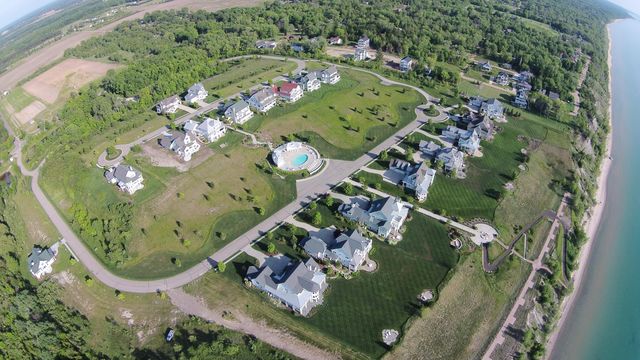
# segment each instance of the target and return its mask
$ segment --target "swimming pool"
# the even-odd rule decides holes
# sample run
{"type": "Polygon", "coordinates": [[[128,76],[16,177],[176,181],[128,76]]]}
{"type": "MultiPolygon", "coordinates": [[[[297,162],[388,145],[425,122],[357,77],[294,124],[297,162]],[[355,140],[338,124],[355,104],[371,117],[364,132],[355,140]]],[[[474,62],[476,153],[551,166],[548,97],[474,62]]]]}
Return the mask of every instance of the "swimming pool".
{"type": "Polygon", "coordinates": [[[309,157],[307,154],[298,154],[292,161],[292,165],[295,167],[299,167],[306,163],[308,161],[309,157]]]}

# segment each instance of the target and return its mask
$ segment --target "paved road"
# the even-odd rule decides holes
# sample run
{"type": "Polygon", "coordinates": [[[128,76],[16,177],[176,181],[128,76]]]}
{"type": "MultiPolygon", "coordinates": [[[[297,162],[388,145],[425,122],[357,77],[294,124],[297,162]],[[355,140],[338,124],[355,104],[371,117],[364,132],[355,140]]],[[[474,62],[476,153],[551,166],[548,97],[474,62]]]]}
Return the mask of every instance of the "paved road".
{"type": "MultiPolygon", "coordinates": [[[[428,104],[422,104],[416,111],[417,118],[373,149],[354,161],[330,160],[320,175],[297,182],[297,197],[295,201],[289,204],[209,257],[186,271],[171,277],[163,279],[145,281],[126,279],[110,273],[77,236],[40,188],[38,182],[40,166],[34,170],[27,170],[21,160],[22,142],[16,138],[10,126],[4,121],[5,126],[11,135],[16,139],[13,154],[23,175],[32,177],[31,185],[33,193],[54,225],[76,254],[78,258],[93,275],[97,279],[112,288],[127,292],[138,293],[149,293],[176,288],[186,284],[200,277],[215,266],[217,262],[221,262],[230,258],[278,224],[284,221],[294,213],[317,197],[327,192],[351,174],[377,157],[380,152],[390,147],[424,124],[429,120],[422,110],[428,104]]],[[[369,71],[353,68],[356,70],[370,73],[378,77],[384,83],[405,86],[415,89],[427,99],[432,99],[427,93],[413,86],[390,80],[369,71]]]]}
{"type": "MultiPolygon", "coordinates": [[[[532,269],[529,276],[514,303],[508,315],[498,333],[488,347],[483,356],[482,360],[489,360],[498,359],[492,357],[497,347],[503,344],[508,330],[516,321],[516,314],[519,307],[525,305],[527,292],[535,286],[535,277],[539,270],[551,271],[544,265],[544,259],[551,249],[551,243],[555,238],[555,233],[560,225],[566,226],[567,224],[563,219],[563,214],[569,198],[569,194],[565,193],[562,201],[557,211],[553,217],[553,223],[540,253],[533,263],[532,269]],[[556,213],[560,215],[555,216],[556,213]]],[[[546,215],[544,214],[534,223],[536,223],[546,215]]]]}

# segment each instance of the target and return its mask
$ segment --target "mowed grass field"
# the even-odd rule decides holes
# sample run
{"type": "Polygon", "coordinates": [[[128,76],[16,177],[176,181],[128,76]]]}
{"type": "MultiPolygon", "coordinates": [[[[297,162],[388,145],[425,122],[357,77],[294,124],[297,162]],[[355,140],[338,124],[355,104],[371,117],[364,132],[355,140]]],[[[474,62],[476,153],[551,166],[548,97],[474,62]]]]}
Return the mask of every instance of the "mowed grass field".
{"type": "MultiPolygon", "coordinates": [[[[293,180],[268,175],[256,168],[256,163],[263,163],[268,155],[268,150],[263,148],[253,149],[241,146],[238,133],[230,133],[220,142],[227,142],[231,145],[222,149],[214,145],[214,154],[202,163],[183,173],[171,168],[154,167],[140,155],[132,156],[129,161],[143,173],[145,187],[132,197],[121,192],[104,180],[102,170],[92,166],[87,166],[76,158],[48,162],[43,174],[48,180],[42,184],[53,201],[68,219],[72,219],[71,206],[78,202],[84,204],[92,217],[100,218],[106,215],[110,203],[133,202],[133,217],[130,241],[127,248],[129,259],[114,271],[122,276],[141,279],[165,277],[182,271],[200,261],[244,232],[295,198],[295,184],[293,180]],[[172,263],[173,257],[181,260],[181,268],[172,263]],[[257,208],[265,209],[265,216],[258,215],[257,208]],[[64,171],[73,171],[74,177],[68,176],[64,171]]],[[[99,257],[104,256],[99,244],[89,243],[99,257]]]]}
{"type": "MultiPolygon", "coordinates": [[[[283,317],[291,318],[311,330],[310,334],[319,333],[370,358],[378,358],[388,350],[381,342],[382,329],[393,329],[402,330],[404,325],[409,318],[419,313],[421,307],[417,300],[417,296],[426,289],[437,289],[450,270],[456,266],[458,255],[449,245],[449,239],[445,226],[438,222],[419,214],[414,213],[411,221],[407,223],[407,230],[402,241],[394,246],[378,241],[374,242],[374,251],[371,257],[378,265],[378,269],[372,273],[360,272],[354,278],[347,280],[340,278],[329,280],[330,287],[325,293],[325,303],[314,310],[309,318],[293,316],[283,310],[279,311],[283,317]]],[[[240,282],[251,258],[242,256],[232,262],[237,273],[224,275],[233,281],[240,282]]],[[[258,297],[267,302],[265,298],[252,291],[247,296],[258,297]]],[[[200,292],[194,287],[196,293],[202,294],[209,291],[200,292]]],[[[287,245],[278,243],[279,248],[287,245]]],[[[295,252],[291,249],[288,253],[295,252]]]]}
{"type": "Polygon", "coordinates": [[[210,94],[208,101],[218,98],[223,98],[246,90],[263,82],[267,82],[280,75],[285,75],[296,68],[296,62],[262,58],[247,58],[232,61],[228,70],[221,74],[206,80],[202,83],[210,94]]]}
{"type": "Polygon", "coordinates": [[[415,107],[423,103],[425,99],[414,90],[399,86],[382,86],[378,78],[372,75],[354,70],[339,68],[342,80],[334,85],[325,84],[318,90],[308,93],[296,103],[281,105],[271,110],[265,115],[258,115],[244,126],[247,130],[258,132],[261,136],[272,139],[276,143],[283,141],[286,136],[296,134],[318,149],[325,157],[349,160],[355,159],[415,119],[415,107]]]}

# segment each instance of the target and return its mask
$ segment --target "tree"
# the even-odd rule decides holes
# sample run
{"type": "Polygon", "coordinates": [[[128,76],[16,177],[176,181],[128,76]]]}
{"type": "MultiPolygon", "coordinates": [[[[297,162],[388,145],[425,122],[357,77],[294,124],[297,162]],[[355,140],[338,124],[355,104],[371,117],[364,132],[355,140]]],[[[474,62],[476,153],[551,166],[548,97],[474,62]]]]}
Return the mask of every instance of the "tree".
{"type": "Polygon", "coordinates": [[[315,212],[312,218],[312,224],[316,226],[320,225],[322,222],[322,216],[320,212],[315,212]]]}
{"type": "Polygon", "coordinates": [[[331,195],[327,195],[326,199],[325,197],[325,202],[326,206],[331,207],[332,207],[334,203],[334,199],[331,195]]]}
{"type": "Polygon", "coordinates": [[[347,182],[343,185],[343,190],[346,195],[353,195],[354,191],[353,185],[351,183],[347,182]]]}
{"type": "Polygon", "coordinates": [[[258,207],[256,211],[257,211],[257,212],[260,216],[264,216],[265,214],[266,213],[264,208],[262,207],[258,207]]]}
{"type": "Polygon", "coordinates": [[[277,249],[274,243],[271,242],[268,244],[267,251],[270,254],[275,254],[277,251],[277,249]]]}
{"type": "Polygon", "coordinates": [[[220,273],[224,273],[226,269],[226,263],[222,262],[218,262],[217,264],[217,268],[220,273]]]}
{"type": "Polygon", "coordinates": [[[405,153],[405,159],[408,161],[413,161],[414,155],[414,150],[412,148],[408,148],[405,153]]]}
{"type": "Polygon", "coordinates": [[[387,161],[389,156],[388,157],[388,153],[387,150],[383,150],[380,154],[380,160],[385,161],[387,161]]]}
{"type": "Polygon", "coordinates": [[[315,201],[311,202],[309,205],[309,209],[312,210],[316,210],[317,208],[317,202],[315,201]]]}

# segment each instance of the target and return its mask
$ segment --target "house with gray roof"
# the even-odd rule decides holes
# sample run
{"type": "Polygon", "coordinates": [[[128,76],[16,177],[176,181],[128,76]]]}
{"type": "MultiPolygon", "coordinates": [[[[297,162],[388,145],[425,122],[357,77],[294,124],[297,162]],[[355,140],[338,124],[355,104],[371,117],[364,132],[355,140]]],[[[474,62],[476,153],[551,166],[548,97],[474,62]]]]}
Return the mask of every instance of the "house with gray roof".
{"type": "Polygon", "coordinates": [[[372,247],[372,240],[365,237],[356,230],[351,230],[340,234],[336,239],[332,236],[328,239],[316,237],[312,236],[305,241],[303,247],[308,254],[314,258],[320,260],[326,260],[338,262],[352,271],[357,271],[360,266],[364,263],[368,254],[372,247]]]}
{"type": "Polygon", "coordinates": [[[397,159],[393,159],[390,164],[389,169],[401,175],[402,177],[402,185],[406,188],[415,191],[415,196],[418,201],[422,201],[426,200],[430,186],[432,185],[436,174],[436,170],[429,167],[429,165],[425,162],[418,165],[415,165],[403,160],[397,159]]]}
{"type": "Polygon", "coordinates": [[[419,150],[426,156],[432,159],[436,157],[439,152],[442,148],[442,146],[432,141],[421,140],[419,144],[419,150]]]}
{"type": "Polygon", "coordinates": [[[235,123],[240,125],[243,124],[252,118],[254,114],[251,110],[249,104],[243,100],[239,100],[226,108],[225,112],[225,116],[235,123]]]}
{"type": "Polygon", "coordinates": [[[218,140],[223,137],[226,133],[227,128],[223,122],[218,119],[214,119],[207,117],[203,122],[199,123],[193,120],[189,120],[184,124],[183,128],[186,133],[193,133],[203,141],[206,142],[214,142],[218,140]]]}
{"type": "Polygon", "coordinates": [[[408,215],[408,209],[402,201],[396,197],[381,198],[370,202],[362,208],[359,203],[349,204],[342,204],[339,208],[340,213],[348,219],[356,222],[365,226],[371,231],[384,238],[392,236],[397,237],[402,226],[408,215]]]}
{"type": "Polygon", "coordinates": [[[516,95],[512,103],[515,106],[524,109],[528,108],[528,91],[524,90],[525,89],[521,89],[517,91],[516,95]]]}
{"type": "Polygon", "coordinates": [[[458,141],[458,146],[460,149],[468,154],[473,154],[479,149],[480,145],[480,137],[475,129],[471,130],[468,130],[462,135],[458,141]]]}
{"type": "Polygon", "coordinates": [[[477,63],[477,66],[481,71],[486,72],[491,72],[492,70],[492,66],[490,62],[488,61],[482,61],[477,63]]]}
{"type": "Polygon", "coordinates": [[[290,260],[284,268],[278,268],[267,260],[262,267],[258,268],[250,266],[245,277],[258,289],[265,292],[271,296],[302,315],[307,316],[312,308],[322,303],[323,299],[323,293],[327,286],[326,276],[321,270],[318,264],[311,257],[303,262],[290,260]]]}
{"type": "Polygon", "coordinates": [[[267,49],[272,50],[276,48],[278,43],[276,41],[270,40],[257,40],[255,45],[257,49],[267,49]]]}
{"type": "Polygon", "coordinates": [[[266,87],[257,91],[249,98],[248,103],[249,105],[258,111],[263,113],[267,112],[271,109],[276,106],[278,96],[274,90],[270,87],[266,87]]]}
{"type": "Polygon", "coordinates": [[[414,61],[410,56],[406,56],[400,60],[400,62],[399,66],[401,71],[406,72],[411,71],[414,65],[414,61]]]}
{"type": "Polygon", "coordinates": [[[185,100],[189,103],[194,103],[200,101],[202,101],[207,98],[208,94],[208,93],[203,84],[201,83],[196,83],[189,88],[186,97],[185,95],[185,100]]]}
{"type": "Polygon", "coordinates": [[[156,110],[158,114],[169,114],[174,113],[178,110],[177,109],[181,102],[180,103],[180,98],[176,95],[174,95],[159,102],[156,106],[156,110]]]}
{"type": "Polygon", "coordinates": [[[52,272],[52,265],[57,255],[55,251],[49,248],[41,248],[37,246],[34,246],[31,253],[28,257],[27,262],[31,274],[39,280],[44,276],[52,272]]]}
{"type": "Polygon", "coordinates": [[[355,50],[353,59],[355,60],[353,61],[363,61],[367,60],[368,56],[368,53],[367,48],[361,47],[357,47],[355,50]]]}
{"type": "Polygon", "coordinates": [[[464,169],[464,157],[463,153],[456,148],[452,147],[453,148],[445,148],[438,152],[436,157],[436,161],[440,161],[444,164],[444,168],[446,172],[460,171],[464,169]]]}
{"type": "Polygon", "coordinates": [[[304,75],[299,77],[297,81],[305,92],[311,92],[317,90],[321,87],[321,81],[318,77],[318,72],[312,71],[304,75]]]}
{"type": "Polygon", "coordinates": [[[510,80],[510,76],[505,72],[500,71],[496,76],[493,81],[496,83],[496,84],[505,86],[509,84],[510,80]]]}
{"type": "Polygon", "coordinates": [[[320,72],[320,78],[322,83],[325,83],[333,85],[340,81],[341,78],[336,66],[332,65],[325,69],[320,72]]]}
{"type": "Polygon", "coordinates": [[[370,46],[370,39],[365,35],[364,35],[359,38],[359,39],[356,46],[360,48],[369,48],[370,46]]]}
{"type": "Polygon", "coordinates": [[[501,118],[504,116],[504,109],[502,103],[498,100],[494,98],[484,101],[480,109],[480,112],[485,115],[492,119],[501,118]]]}
{"type": "Polygon", "coordinates": [[[141,173],[129,165],[119,164],[105,171],[104,175],[108,183],[117,185],[119,189],[132,195],[133,194],[144,187],[143,183],[144,179],[141,173]]]}
{"type": "Polygon", "coordinates": [[[476,116],[468,120],[469,121],[467,125],[467,130],[475,130],[480,138],[484,140],[491,140],[495,133],[495,127],[494,123],[491,119],[486,116],[476,116]]]}
{"type": "Polygon", "coordinates": [[[179,157],[181,159],[185,161],[190,161],[193,154],[200,150],[200,145],[196,139],[196,135],[194,131],[185,132],[179,131],[164,134],[159,141],[160,146],[176,153],[179,157]]]}

